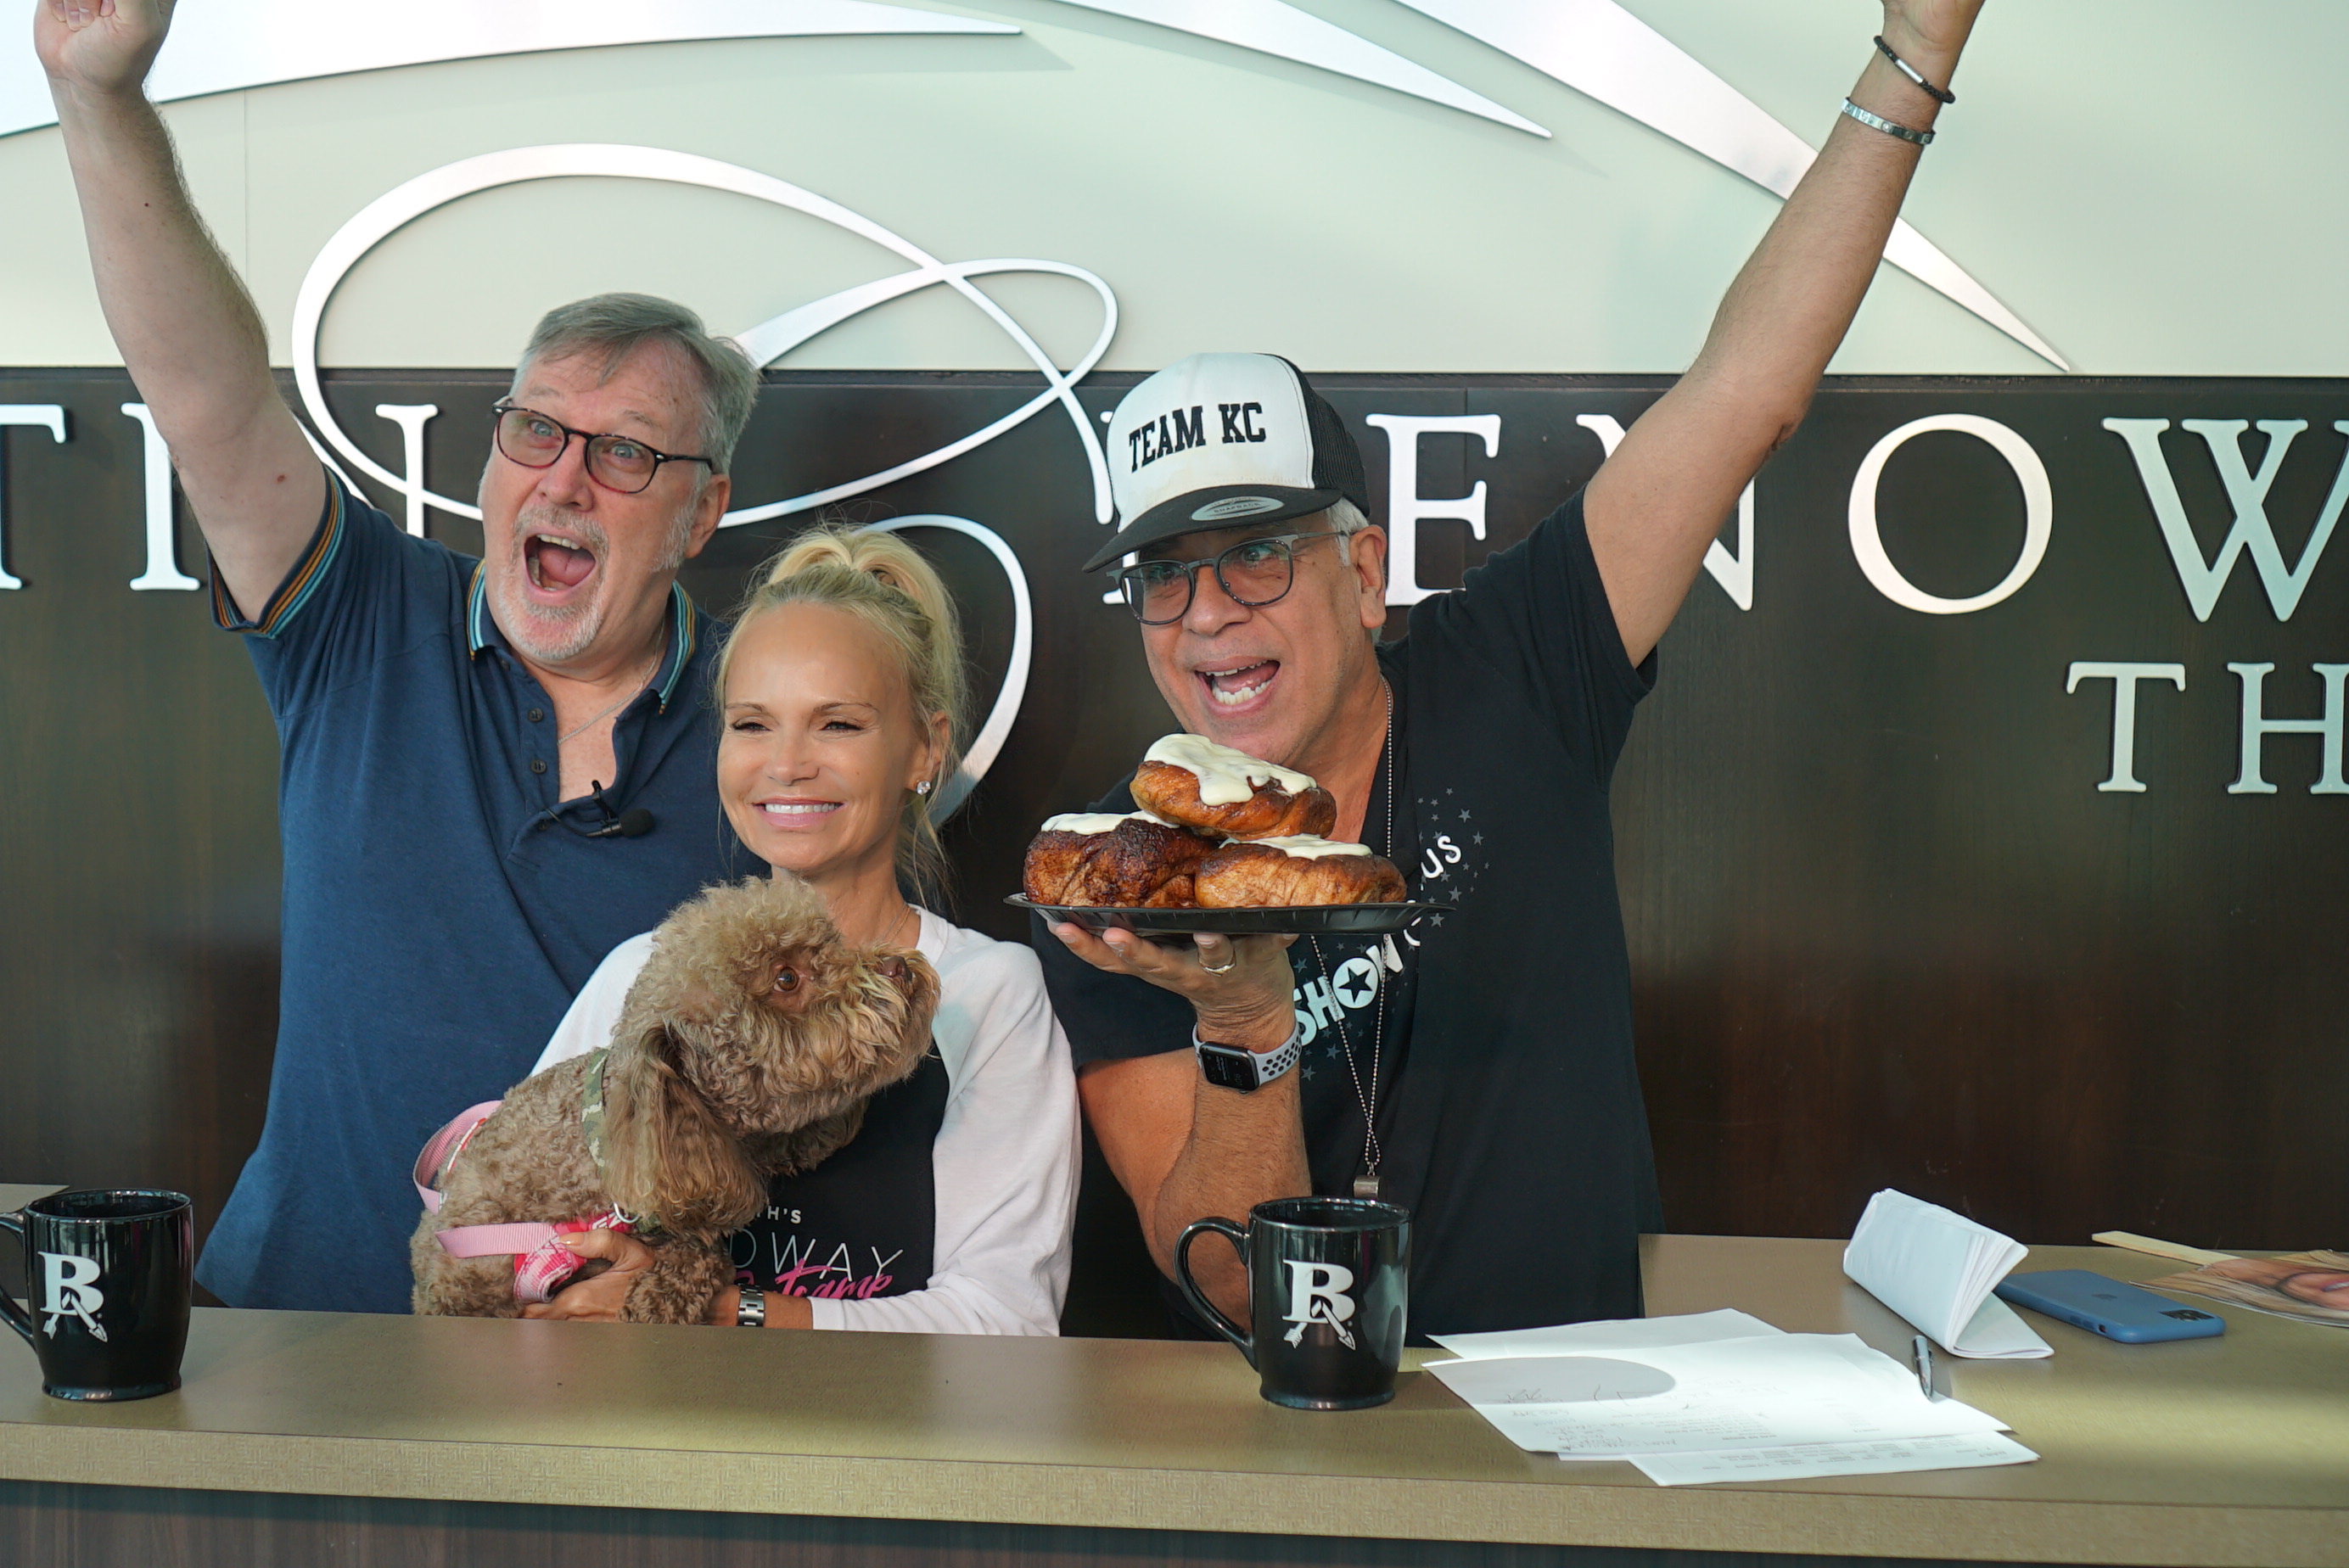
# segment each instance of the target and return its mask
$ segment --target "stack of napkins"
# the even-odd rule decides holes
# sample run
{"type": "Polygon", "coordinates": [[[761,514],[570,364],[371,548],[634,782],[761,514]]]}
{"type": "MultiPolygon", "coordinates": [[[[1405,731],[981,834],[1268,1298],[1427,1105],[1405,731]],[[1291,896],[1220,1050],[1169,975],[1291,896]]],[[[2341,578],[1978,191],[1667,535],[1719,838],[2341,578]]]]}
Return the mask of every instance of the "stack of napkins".
{"type": "Polygon", "coordinates": [[[1969,1358],[2033,1358],[2050,1356],[2053,1348],[1992,1292],[2028,1251],[2011,1239],[1951,1212],[1888,1189],[1872,1196],[1843,1258],[1846,1274],[1951,1353],[1969,1358]]]}
{"type": "Polygon", "coordinates": [[[1789,1335],[1741,1312],[1727,1310],[1684,1316],[1586,1324],[1506,1333],[1433,1336],[1461,1358],[1426,1367],[1521,1448],[1572,1459],[1628,1460],[1660,1485],[1974,1467],[2030,1461],[2038,1456],[2008,1439],[1998,1419],[1951,1399],[1926,1398],[1913,1372],[1849,1336],[1789,1335]]]}

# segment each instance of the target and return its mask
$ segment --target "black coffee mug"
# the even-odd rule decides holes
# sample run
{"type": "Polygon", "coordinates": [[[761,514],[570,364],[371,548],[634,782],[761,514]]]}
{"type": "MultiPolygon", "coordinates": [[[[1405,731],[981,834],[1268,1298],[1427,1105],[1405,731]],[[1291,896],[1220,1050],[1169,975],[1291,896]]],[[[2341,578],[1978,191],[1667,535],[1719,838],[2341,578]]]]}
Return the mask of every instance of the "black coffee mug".
{"type": "Polygon", "coordinates": [[[180,1368],[191,1322],[193,1244],[191,1199],[181,1193],[158,1191],[75,1191],[39,1199],[14,1214],[0,1213],[0,1227],[16,1234],[24,1243],[28,1305],[0,1293],[0,1315],[33,1346],[42,1367],[45,1394],[68,1400],[129,1400],[162,1394],[181,1387],[180,1368]]]}
{"type": "Polygon", "coordinates": [[[1201,1219],[1185,1229],[1173,1253],[1178,1284],[1194,1308],[1244,1353],[1260,1375],[1260,1394],[1268,1401],[1295,1408],[1337,1410],[1369,1408],[1392,1400],[1405,1334],[1411,1221],[1408,1210],[1381,1202],[1334,1197],[1299,1197],[1256,1205],[1246,1228],[1222,1218],[1201,1219]],[[1210,1232],[1229,1238],[1247,1269],[1253,1334],[1245,1332],[1210,1303],[1191,1274],[1187,1253],[1195,1238],[1210,1232]]]}

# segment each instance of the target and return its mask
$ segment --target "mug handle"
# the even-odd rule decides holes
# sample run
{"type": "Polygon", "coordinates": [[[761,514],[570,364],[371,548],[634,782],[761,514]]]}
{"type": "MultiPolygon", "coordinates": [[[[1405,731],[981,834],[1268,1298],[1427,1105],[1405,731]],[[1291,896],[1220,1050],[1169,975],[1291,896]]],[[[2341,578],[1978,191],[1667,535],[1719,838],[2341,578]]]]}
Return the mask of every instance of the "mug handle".
{"type": "Polygon", "coordinates": [[[1201,1234],[1212,1233],[1227,1238],[1246,1265],[1248,1231],[1226,1219],[1209,1217],[1192,1222],[1180,1235],[1172,1252],[1177,1282],[1188,1303],[1242,1353],[1254,1365],[1253,1338],[1212,1304],[1191,1274],[1187,1257],[1191,1244],[1201,1234]]]}
{"type": "MultiPolygon", "coordinates": [[[[4,1291],[0,1291],[0,1316],[29,1344],[36,1346],[31,1318],[26,1309],[4,1291]]],[[[23,1243],[25,1237],[22,1212],[0,1212],[0,1229],[15,1235],[23,1243]]]]}

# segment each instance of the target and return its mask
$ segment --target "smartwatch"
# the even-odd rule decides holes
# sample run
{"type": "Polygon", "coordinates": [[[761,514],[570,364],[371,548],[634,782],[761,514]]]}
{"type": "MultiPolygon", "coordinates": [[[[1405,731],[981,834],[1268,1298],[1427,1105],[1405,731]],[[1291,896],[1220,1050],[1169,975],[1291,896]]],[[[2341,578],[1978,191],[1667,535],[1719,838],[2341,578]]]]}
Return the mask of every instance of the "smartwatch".
{"type": "Polygon", "coordinates": [[[755,1286],[744,1285],[740,1288],[738,1305],[735,1321],[737,1326],[763,1327],[766,1321],[766,1306],[764,1292],[755,1286]]]}
{"type": "Polygon", "coordinates": [[[1262,1053],[1203,1040],[1194,1029],[1193,1042],[1202,1075],[1211,1085],[1248,1093],[1285,1075],[1298,1065],[1301,1053],[1299,1030],[1293,1030],[1288,1039],[1273,1052],[1262,1053]]]}

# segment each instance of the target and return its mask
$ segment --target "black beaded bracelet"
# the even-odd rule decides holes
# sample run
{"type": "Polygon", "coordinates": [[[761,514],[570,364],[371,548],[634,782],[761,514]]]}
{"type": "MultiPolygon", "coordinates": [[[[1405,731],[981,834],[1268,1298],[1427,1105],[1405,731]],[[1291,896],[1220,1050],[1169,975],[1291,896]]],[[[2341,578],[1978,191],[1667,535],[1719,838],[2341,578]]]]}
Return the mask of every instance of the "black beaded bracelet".
{"type": "Polygon", "coordinates": [[[1943,105],[1953,105],[1956,100],[1954,93],[1936,87],[1897,54],[1881,36],[1877,36],[1872,42],[1895,67],[1921,89],[1943,105]]]}

